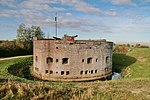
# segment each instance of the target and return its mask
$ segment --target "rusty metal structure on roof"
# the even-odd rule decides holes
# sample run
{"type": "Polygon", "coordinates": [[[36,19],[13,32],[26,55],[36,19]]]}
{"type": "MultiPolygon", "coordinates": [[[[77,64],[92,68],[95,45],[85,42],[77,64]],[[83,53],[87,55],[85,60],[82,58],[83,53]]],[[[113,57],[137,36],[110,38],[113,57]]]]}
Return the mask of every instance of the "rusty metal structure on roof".
{"type": "Polygon", "coordinates": [[[112,75],[112,47],[113,43],[105,40],[75,40],[75,37],[77,37],[77,35],[72,37],[66,35],[62,39],[55,37],[53,38],[55,39],[39,40],[34,40],[33,45],[34,62],[33,65],[33,75],[38,78],[43,80],[58,81],[86,81],[99,79],[104,78],[106,78],[112,75]]]}

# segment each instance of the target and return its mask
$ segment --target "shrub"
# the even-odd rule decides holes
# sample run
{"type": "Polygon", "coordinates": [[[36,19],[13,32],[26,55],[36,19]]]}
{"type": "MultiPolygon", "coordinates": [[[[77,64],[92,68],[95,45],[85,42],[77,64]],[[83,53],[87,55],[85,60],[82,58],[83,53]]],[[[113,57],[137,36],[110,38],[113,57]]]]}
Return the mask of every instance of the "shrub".
{"type": "Polygon", "coordinates": [[[114,52],[127,52],[131,49],[126,45],[116,45],[113,49],[114,52]]]}
{"type": "Polygon", "coordinates": [[[0,57],[9,57],[13,56],[26,55],[32,54],[32,50],[30,50],[22,49],[17,46],[16,45],[15,40],[13,41],[1,41],[0,46],[0,57]]]}

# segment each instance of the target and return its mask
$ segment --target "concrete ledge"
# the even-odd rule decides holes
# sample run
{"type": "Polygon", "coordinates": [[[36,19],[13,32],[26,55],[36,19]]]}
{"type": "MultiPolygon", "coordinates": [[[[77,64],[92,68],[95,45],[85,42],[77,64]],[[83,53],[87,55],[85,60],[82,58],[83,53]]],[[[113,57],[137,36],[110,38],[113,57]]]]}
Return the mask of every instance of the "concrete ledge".
{"type": "Polygon", "coordinates": [[[52,77],[46,78],[41,76],[41,75],[34,73],[32,73],[33,76],[41,80],[53,81],[57,81],[70,82],[74,82],[87,81],[98,80],[102,79],[106,79],[106,78],[111,76],[112,75],[111,71],[110,73],[108,73],[104,75],[100,75],[93,77],[79,78],[50,78],[52,77]]]}

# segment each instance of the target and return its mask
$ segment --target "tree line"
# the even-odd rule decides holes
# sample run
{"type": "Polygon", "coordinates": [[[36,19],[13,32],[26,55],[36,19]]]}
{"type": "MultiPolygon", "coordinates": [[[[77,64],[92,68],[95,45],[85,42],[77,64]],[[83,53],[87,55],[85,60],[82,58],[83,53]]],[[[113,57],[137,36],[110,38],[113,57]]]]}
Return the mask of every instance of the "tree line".
{"type": "Polygon", "coordinates": [[[44,34],[40,27],[41,26],[34,26],[32,25],[31,27],[27,27],[26,25],[22,23],[22,24],[19,25],[17,31],[16,39],[15,39],[11,41],[6,40],[0,41],[0,57],[4,57],[13,56],[21,55],[32,54],[33,50],[33,41],[34,37],[37,37],[37,39],[42,39],[44,38],[44,34]]]}

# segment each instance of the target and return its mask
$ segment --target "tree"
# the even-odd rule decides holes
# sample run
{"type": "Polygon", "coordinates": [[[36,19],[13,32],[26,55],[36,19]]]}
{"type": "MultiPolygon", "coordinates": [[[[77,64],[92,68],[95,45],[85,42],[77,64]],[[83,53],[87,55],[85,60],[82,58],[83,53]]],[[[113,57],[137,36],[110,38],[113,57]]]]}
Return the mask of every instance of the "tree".
{"type": "Polygon", "coordinates": [[[43,39],[44,38],[44,34],[39,26],[33,26],[31,27],[32,33],[32,40],[33,38],[33,37],[37,37],[37,39],[43,39]]]}
{"type": "Polygon", "coordinates": [[[25,35],[25,24],[21,23],[23,24],[20,24],[17,30],[17,36],[16,45],[21,48],[24,48],[25,37],[24,33],[25,35]]]}
{"type": "Polygon", "coordinates": [[[30,50],[32,50],[33,45],[32,47],[33,37],[37,37],[37,39],[43,39],[44,38],[44,34],[39,26],[33,26],[30,28],[31,27],[26,27],[25,24],[20,24],[17,30],[17,38],[16,42],[17,46],[23,49],[30,50]]]}
{"type": "Polygon", "coordinates": [[[0,44],[0,48],[4,50],[16,50],[17,48],[15,40],[11,41],[5,40],[7,41],[2,41],[0,44]]]}
{"type": "Polygon", "coordinates": [[[25,39],[23,43],[25,49],[26,48],[27,50],[31,50],[32,48],[32,38],[31,29],[30,28],[26,28],[25,31],[25,35],[24,33],[25,38],[23,39],[25,39]]]}

